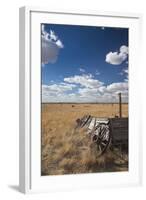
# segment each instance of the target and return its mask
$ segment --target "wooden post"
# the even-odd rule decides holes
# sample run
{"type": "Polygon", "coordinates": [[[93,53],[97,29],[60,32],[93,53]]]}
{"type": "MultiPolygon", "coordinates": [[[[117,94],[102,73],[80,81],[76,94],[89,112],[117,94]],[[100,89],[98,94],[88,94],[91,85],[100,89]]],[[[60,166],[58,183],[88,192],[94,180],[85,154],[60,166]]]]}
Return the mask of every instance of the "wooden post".
{"type": "Polygon", "coordinates": [[[122,115],[122,104],[121,93],[117,94],[119,95],[119,116],[121,119],[122,115]]]}

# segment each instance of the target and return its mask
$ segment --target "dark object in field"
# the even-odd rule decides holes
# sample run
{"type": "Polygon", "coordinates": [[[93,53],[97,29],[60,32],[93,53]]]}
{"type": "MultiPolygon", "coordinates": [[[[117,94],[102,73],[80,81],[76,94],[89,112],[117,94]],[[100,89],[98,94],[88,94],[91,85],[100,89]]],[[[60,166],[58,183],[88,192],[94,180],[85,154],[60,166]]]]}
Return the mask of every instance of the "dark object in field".
{"type": "Polygon", "coordinates": [[[76,120],[77,125],[76,128],[83,128],[85,129],[87,134],[90,135],[92,143],[96,143],[98,151],[98,156],[99,156],[105,153],[108,148],[115,145],[117,146],[117,145],[121,148],[122,145],[124,145],[128,146],[128,118],[100,118],[94,117],[90,115],[85,115],[83,118],[79,119],[76,120]]]}

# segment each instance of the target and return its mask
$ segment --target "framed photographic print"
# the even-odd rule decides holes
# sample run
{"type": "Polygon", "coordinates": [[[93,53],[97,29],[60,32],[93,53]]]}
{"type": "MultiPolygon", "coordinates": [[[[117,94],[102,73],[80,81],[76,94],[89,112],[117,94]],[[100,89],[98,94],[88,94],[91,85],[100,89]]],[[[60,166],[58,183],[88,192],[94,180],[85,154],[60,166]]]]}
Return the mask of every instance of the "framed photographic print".
{"type": "Polygon", "coordinates": [[[49,191],[58,191],[84,188],[85,189],[105,187],[109,187],[139,185],[141,182],[141,139],[139,107],[138,106],[139,90],[140,46],[141,16],[137,14],[129,14],[88,11],[52,11],[45,9],[24,7],[20,9],[20,191],[25,193],[49,191]]]}

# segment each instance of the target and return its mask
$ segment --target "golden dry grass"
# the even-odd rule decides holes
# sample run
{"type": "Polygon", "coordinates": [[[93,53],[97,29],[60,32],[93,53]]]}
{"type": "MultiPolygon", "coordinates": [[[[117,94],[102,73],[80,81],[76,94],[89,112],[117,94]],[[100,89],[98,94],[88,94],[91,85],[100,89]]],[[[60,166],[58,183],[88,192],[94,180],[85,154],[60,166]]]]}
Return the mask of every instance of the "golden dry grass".
{"type": "MultiPolygon", "coordinates": [[[[68,174],[87,173],[98,172],[119,171],[123,171],[128,170],[128,164],[126,163],[110,151],[109,151],[103,156],[97,158],[96,147],[95,145],[91,143],[89,136],[86,134],[84,130],[76,131],[74,130],[75,124],[76,119],[88,114],[99,117],[113,117],[118,116],[118,104],[42,104],[42,139],[41,154],[42,152],[41,167],[42,175],[53,175],[68,174]]],[[[128,114],[128,105],[123,103],[122,108],[122,116],[127,118],[128,114]]]]}

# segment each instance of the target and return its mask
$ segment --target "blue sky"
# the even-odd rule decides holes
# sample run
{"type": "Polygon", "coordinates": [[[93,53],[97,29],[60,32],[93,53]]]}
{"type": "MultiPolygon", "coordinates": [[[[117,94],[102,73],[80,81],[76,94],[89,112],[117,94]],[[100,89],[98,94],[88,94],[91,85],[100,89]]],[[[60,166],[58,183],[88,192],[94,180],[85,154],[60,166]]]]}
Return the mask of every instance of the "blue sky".
{"type": "Polygon", "coordinates": [[[41,42],[42,44],[41,54],[42,60],[41,59],[42,79],[42,101],[45,102],[117,102],[117,93],[122,92],[123,101],[128,102],[128,29],[120,28],[99,27],[87,26],[64,25],[46,24],[42,24],[41,42]]]}

